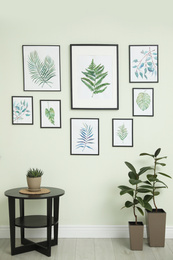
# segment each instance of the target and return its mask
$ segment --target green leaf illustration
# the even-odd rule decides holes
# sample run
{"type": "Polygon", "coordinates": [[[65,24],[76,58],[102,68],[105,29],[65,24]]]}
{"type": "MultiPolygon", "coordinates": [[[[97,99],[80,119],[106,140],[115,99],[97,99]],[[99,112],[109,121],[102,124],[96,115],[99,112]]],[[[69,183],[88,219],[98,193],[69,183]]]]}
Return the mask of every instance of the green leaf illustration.
{"type": "Polygon", "coordinates": [[[25,100],[21,100],[20,102],[16,104],[16,102],[13,103],[13,118],[14,122],[17,122],[23,120],[25,116],[27,117],[31,116],[31,112],[28,108],[28,102],[25,102],[25,100]]]}
{"type": "Polygon", "coordinates": [[[84,124],[84,125],[80,130],[79,137],[77,142],[76,149],[82,148],[82,150],[83,152],[86,148],[91,149],[93,150],[94,149],[90,146],[94,144],[94,140],[93,127],[90,125],[84,124]]]}
{"type": "Polygon", "coordinates": [[[37,52],[38,51],[33,51],[35,52],[31,52],[28,58],[28,64],[29,72],[31,76],[32,81],[42,87],[46,84],[47,84],[50,88],[52,83],[50,80],[54,77],[56,76],[55,69],[54,61],[51,57],[47,56],[45,57],[44,62],[41,61],[37,52]]]}
{"type": "Polygon", "coordinates": [[[136,101],[137,104],[142,111],[145,111],[149,107],[151,102],[151,98],[149,94],[144,92],[142,92],[138,94],[136,101]]]}
{"type": "Polygon", "coordinates": [[[55,115],[55,112],[53,108],[51,107],[50,109],[46,108],[45,110],[45,114],[48,119],[51,123],[51,124],[55,125],[54,119],[55,115]]]}
{"type": "Polygon", "coordinates": [[[124,124],[120,126],[119,127],[117,133],[117,134],[122,141],[125,141],[123,140],[127,137],[128,133],[127,129],[124,124]]]}
{"type": "Polygon", "coordinates": [[[80,79],[89,89],[92,93],[92,98],[95,94],[99,94],[104,92],[107,88],[110,83],[103,83],[103,81],[106,77],[108,74],[108,72],[103,72],[104,70],[104,65],[98,64],[100,65],[96,65],[94,62],[94,59],[92,59],[91,63],[88,68],[87,68],[85,72],[81,72],[86,76],[80,79]]]}
{"type": "Polygon", "coordinates": [[[136,78],[139,78],[139,74],[141,78],[144,79],[148,80],[148,76],[152,77],[156,77],[157,75],[157,54],[155,51],[155,49],[152,49],[150,46],[148,50],[149,51],[144,51],[143,49],[140,53],[142,54],[140,59],[134,59],[132,65],[133,70],[134,68],[134,74],[136,78]]]}

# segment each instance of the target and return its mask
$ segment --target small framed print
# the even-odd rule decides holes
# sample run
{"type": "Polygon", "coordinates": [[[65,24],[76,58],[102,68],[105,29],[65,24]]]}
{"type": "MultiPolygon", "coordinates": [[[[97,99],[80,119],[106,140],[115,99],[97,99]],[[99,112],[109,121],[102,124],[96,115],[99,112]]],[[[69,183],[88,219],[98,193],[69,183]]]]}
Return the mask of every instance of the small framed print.
{"type": "Polygon", "coordinates": [[[130,69],[129,75],[130,79],[128,80],[132,83],[158,83],[159,79],[158,78],[158,64],[159,66],[158,59],[158,45],[130,45],[129,48],[129,71],[130,69]]]}
{"type": "Polygon", "coordinates": [[[29,96],[12,96],[12,124],[15,125],[33,125],[33,97],[29,96]]]}
{"type": "Polygon", "coordinates": [[[115,147],[133,147],[133,119],[112,119],[112,146],[115,147]]]}
{"type": "Polygon", "coordinates": [[[88,118],[90,119],[84,118],[83,119],[77,118],[71,118],[70,121],[70,138],[71,136],[70,145],[70,154],[73,155],[99,155],[99,119],[95,118],[88,118]]]}
{"type": "Polygon", "coordinates": [[[71,108],[74,109],[119,109],[118,82],[118,45],[109,44],[105,45],[87,44],[78,44],[72,45],[71,43],[70,47],[71,61],[71,108]]]}
{"type": "Polygon", "coordinates": [[[61,91],[60,68],[60,46],[58,45],[53,45],[47,46],[43,45],[37,46],[39,45],[23,45],[22,47],[23,59],[23,63],[24,85],[24,91],[61,91]]]}
{"type": "Polygon", "coordinates": [[[143,116],[150,117],[154,116],[154,89],[152,88],[134,88],[132,89],[133,109],[133,116],[143,116]]]}
{"type": "Polygon", "coordinates": [[[61,128],[61,100],[40,100],[40,127],[43,128],[61,128]]]}

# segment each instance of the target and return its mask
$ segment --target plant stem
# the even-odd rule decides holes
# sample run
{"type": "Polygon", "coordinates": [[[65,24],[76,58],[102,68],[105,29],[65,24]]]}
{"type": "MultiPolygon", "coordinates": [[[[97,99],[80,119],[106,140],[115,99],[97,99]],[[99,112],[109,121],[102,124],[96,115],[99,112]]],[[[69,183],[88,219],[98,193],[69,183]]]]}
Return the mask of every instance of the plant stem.
{"type": "Polygon", "coordinates": [[[135,218],[135,225],[137,225],[137,216],[135,210],[135,204],[133,207],[133,211],[135,218]]]}
{"type": "MultiPolygon", "coordinates": [[[[155,207],[157,213],[157,206],[156,205],[154,191],[155,193],[155,183],[157,182],[153,182],[153,203],[155,207]]],[[[154,159],[154,177],[156,177],[156,159],[154,159]]]]}
{"type": "Polygon", "coordinates": [[[135,218],[135,223],[137,226],[137,220],[136,209],[135,202],[137,194],[137,188],[138,188],[136,183],[136,187],[134,197],[134,201],[133,199],[134,202],[133,211],[135,218]]]}

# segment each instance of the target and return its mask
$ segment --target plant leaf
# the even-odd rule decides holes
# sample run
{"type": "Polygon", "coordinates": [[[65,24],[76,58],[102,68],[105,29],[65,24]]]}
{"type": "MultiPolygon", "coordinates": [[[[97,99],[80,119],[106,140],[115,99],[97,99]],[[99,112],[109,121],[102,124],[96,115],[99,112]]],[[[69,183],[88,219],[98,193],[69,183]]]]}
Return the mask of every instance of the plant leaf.
{"type": "Polygon", "coordinates": [[[166,174],[161,172],[157,172],[157,174],[159,174],[169,178],[173,178],[172,177],[166,174]]]}
{"type": "Polygon", "coordinates": [[[134,166],[130,163],[126,161],[125,162],[126,166],[134,173],[136,174],[136,170],[134,166]]]}
{"type": "Polygon", "coordinates": [[[137,208],[141,215],[144,215],[144,213],[142,209],[141,208],[137,206],[136,208],[137,208]]]}
{"type": "Polygon", "coordinates": [[[159,154],[161,150],[161,148],[158,148],[155,152],[154,157],[157,157],[159,154]]]}
{"type": "Polygon", "coordinates": [[[46,84],[51,87],[52,82],[50,80],[54,77],[56,76],[55,69],[54,61],[51,57],[47,56],[45,57],[44,62],[41,62],[41,61],[37,52],[38,51],[33,51],[35,52],[31,52],[28,58],[28,67],[31,78],[33,82],[39,85],[42,85],[42,87],[46,84]]]}
{"type": "Polygon", "coordinates": [[[154,197],[151,195],[145,195],[144,197],[144,201],[148,202],[154,197]]]}
{"type": "Polygon", "coordinates": [[[150,95],[148,93],[142,92],[138,94],[136,101],[137,104],[142,111],[144,111],[150,106],[151,100],[150,95]]]}
{"type": "Polygon", "coordinates": [[[91,145],[95,144],[94,143],[94,137],[93,128],[92,126],[85,123],[84,125],[83,123],[83,127],[80,130],[79,136],[78,139],[76,146],[76,149],[82,148],[82,152],[83,151],[87,148],[89,149],[93,149],[91,145]]]}
{"type": "Polygon", "coordinates": [[[153,170],[153,168],[149,166],[147,167],[142,167],[139,172],[138,174],[139,176],[149,170],[153,170]]]}
{"type": "Polygon", "coordinates": [[[130,179],[129,182],[133,185],[134,185],[138,184],[142,182],[143,181],[139,180],[130,179]]]}
{"type": "Polygon", "coordinates": [[[48,119],[51,123],[51,124],[55,125],[54,119],[55,115],[55,112],[53,108],[51,107],[50,109],[46,108],[45,110],[45,114],[48,119]]]}
{"type": "Polygon", "coordinates": [[[154,157],[154,155],[146,153],[141,153],[140,156],[145,156],[146,155],[152,157],[154,157]]]}
{"type": "Polygon", "coordinates": [[[103,83],[103,80],[107,77],[108,73],[109,72],[103,72],[104,70],[104,65],[99,64],[99,65],[96,66],[95,62],[94,64],[94,59],[92,59],[91,63],[88,68],[87,68],[85,72],[82,71],[82,73],[86,76],[85,78],[81,78],[81,80],[89,89],[92,93],[92,98],[93,96],[93,95],[102,93],[106,90],[108,85],[110,85],[110,83],[106,82],[103,83]]]}
{"type": "Polygon", "coordinates": [[[128,201],[125,202],[125,207],[128,208],[134,205],[132,202],[128,201]]]}
{"type": "Polygon", "coordinates": [[[127,129],[124,124],[120,126],[119,125],[117,132],[118,137],[123,141],[128,135],[128,133],[127,129]]]}

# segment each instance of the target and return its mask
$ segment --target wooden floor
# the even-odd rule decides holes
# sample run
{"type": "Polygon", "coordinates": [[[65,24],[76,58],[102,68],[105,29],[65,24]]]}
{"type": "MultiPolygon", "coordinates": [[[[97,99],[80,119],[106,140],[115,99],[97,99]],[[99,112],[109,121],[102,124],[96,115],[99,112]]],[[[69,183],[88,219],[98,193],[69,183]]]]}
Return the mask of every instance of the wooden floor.
{"type": "Polygon", "coordinates": [[[167,239],[166,243],[164,248],[152,248],[148,246],[146,238],[144,241],[143,251],[131,251],[129,248],[129,239],[59,239],[59,245],[52,247],[51,257],[47,257],[35,251],[14,256],[11,256],[10,251],[10,243],[9,239],[0,239],[0,260],[43,260],[47,259],[60,260],[127,260],[125,259],[132,260],[173,260],[173,239],[167,239]]]}

